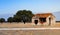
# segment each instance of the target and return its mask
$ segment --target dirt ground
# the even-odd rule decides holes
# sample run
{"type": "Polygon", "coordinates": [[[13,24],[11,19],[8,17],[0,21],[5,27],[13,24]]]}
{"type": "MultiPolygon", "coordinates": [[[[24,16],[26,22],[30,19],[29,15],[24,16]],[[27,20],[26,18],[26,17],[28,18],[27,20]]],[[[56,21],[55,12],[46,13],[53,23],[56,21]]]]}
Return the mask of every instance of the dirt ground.
{"type": "MultiPolygon", "coordinates": [[[[60,29],[46,29],[42,30],[43,29],[39,30],[0,30],[0,35],[60,35],[60,29]]],[[[50,27],[50,28],[55,27],[59,27],[60,28],[60,22],[58,22],[53,26],[49,26],[39,25],[33,25],[29,23],[28,24],[26,23],[27,24],[19,23],[3,23],[1,24],[0,22],[0,28],[41,28],[41,27],[45,28],[49,28],[50,27]]]]}
{"type": "Polygon", "coordinates": [[[60,30],[0,30],[0,35],[60,35],[60,30]]]}
{"type": "Polygon", "coordinates": [[[44,25],[36,25],[33,23],[25,23],[27,24],[21,23],[0,23],[0,28],[39,28],[44,27],[42,28],[48,27],[46,28],[51,27],[51,28],[54,27],[58,27],[59,29],[60,25],[60,22],[56,22],[55,25],[51,26],[47,25],[48,26],[44,25]]]}

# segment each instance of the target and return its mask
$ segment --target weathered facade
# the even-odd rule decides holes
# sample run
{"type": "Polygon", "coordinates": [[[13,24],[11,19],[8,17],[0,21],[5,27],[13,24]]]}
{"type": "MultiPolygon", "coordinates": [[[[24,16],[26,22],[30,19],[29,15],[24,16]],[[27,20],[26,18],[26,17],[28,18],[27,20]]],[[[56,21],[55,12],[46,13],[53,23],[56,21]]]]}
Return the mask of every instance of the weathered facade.
{"type": "Polygon", "coordinates": [[[55,16],[51,13],[43,13],[39,14],[35,14],[32,18],[32,23],[34,23],[36,19],[38,22],[37,26],[38,25],[42,25],[40,24],[47,25],[54,25],[55,23],[55,16]]]}

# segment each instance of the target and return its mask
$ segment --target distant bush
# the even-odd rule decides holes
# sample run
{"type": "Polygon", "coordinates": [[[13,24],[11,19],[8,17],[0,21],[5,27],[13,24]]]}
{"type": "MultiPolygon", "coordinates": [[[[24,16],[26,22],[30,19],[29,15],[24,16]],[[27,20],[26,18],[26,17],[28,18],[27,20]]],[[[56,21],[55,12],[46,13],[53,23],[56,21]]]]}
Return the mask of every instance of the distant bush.
{"type": "Polygon", "coordinates": [[[6,21],[5,20],[4,18],[0,18],[0,22],[2,23],[6,21]]]}
{"type": "Polygon", "coordinates": [[[7,22],[11,22],[9,23],[13,22],[13,17],[9,17],[7,20],[7,22]]]}

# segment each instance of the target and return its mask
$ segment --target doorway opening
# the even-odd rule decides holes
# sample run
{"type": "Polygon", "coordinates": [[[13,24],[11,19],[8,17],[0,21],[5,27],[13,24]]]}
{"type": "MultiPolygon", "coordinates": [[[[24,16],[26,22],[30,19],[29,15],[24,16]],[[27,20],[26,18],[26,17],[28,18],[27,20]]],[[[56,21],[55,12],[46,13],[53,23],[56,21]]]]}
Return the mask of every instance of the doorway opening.
{"type": "Polygon", "coordinates": [[[49,25],[51,25],[51,18],[49,18],[49,25]]]}

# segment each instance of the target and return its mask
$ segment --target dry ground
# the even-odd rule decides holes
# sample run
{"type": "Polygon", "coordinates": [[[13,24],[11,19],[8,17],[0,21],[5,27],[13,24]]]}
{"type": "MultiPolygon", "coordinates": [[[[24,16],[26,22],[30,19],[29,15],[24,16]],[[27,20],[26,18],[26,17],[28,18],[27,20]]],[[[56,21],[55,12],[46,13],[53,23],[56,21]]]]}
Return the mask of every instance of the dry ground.
{"type": "Polygon", "coordinates": [[[56,22],[55,25],[51,26],[39,25],[34,25],[31,23],[25,23],[27,24],[21,23],[0,23],[0,28],[39,28],[44,27],[42,28],[48,27],[46,28],[51,27],[60,27],[60,22],[56,22]]]}
{"type": "Polygon", "coordinates": [[[60,35],[60,30],[0,30],[0,35],[60,35]]]}
{"type": "MultiPolygon", "coordinates": [[[[60,35],[60,29],[47,29],[41,30],[43,29],[39,30],[0,30],[0,35],[60,35]]],[[[45,28],[54,27],[60,27],[60,22],[58,22],[53,26],[45,26],[41,25],[43,26],[39,25],[33,25],[29,23],[28,24],[26,23],[27,24],[19,23],[5,23],[1,24],[0,22],[0,28],[14,28],[12,27],[17,28],[15,27],[22,28],[38,28],[45,27],[43,28],[47,27],[45,28]]]]}

